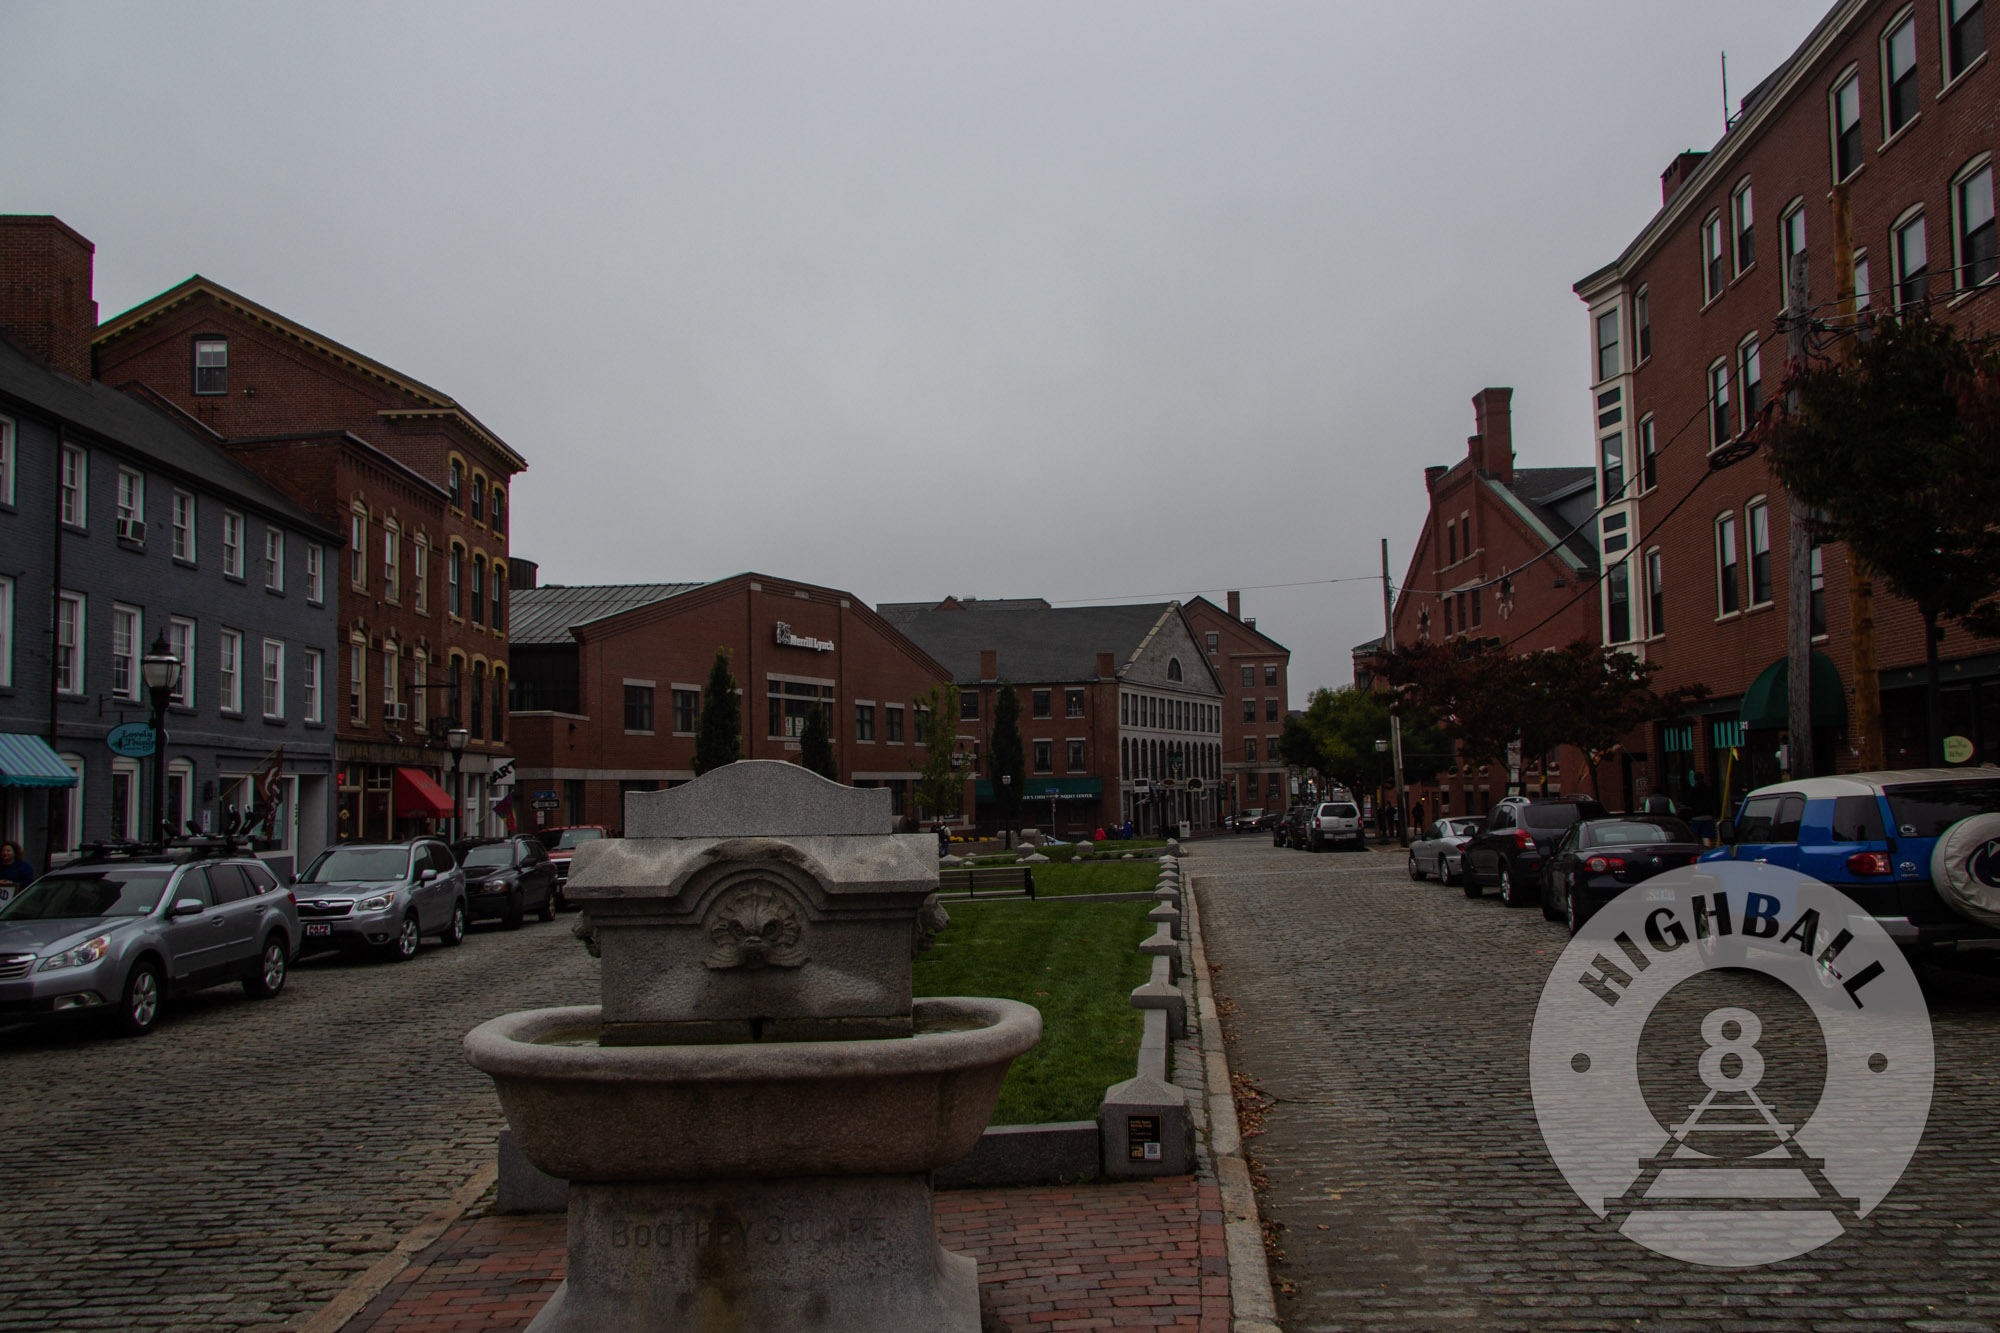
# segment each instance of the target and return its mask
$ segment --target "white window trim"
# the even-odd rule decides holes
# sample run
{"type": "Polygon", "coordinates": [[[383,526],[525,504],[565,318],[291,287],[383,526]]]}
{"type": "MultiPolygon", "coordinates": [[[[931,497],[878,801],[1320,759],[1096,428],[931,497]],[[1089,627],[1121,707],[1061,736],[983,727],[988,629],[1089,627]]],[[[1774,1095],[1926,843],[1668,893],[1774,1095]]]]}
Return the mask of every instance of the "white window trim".
{"type": "Polygon", "coordinates": [[[302,692],[302,721],[308,724],[322,724],[324,716],[323,700],[324,688],[324,655],[322,650],[314,648],[303,649],[301,678],[302,692]]]}
{"type": "Polygon", "coordinates": [[[1652,609],[1653,599],[1656,594],[1664,599],[1664,557],[1662,548],[1656,545],[1644,549],[1641,553],[1641,568],[1644,585],[1645,641],[1653,641],[1664,637],[1664,632],[1656,624],[1652,609]],[[1654,567],[1657,562],[1660,572],[1656,581],[1654,567]]]}
{"type": "Polygon", "coordinates": [[[174,631],[179,628],[186,628],[185,653],[180,655],[182,667],[178,684],[170,701],[175,707],[192,707],[194,695],[194,682],[198,660],[196,622],[191,618],[174,616],[169,618],[168,627],[170,651],[173,645],[174,631]]]}
{"type": "Polygon", "coordinates": [[[265,560],[266,566],[265,589],[270,592],[283,593],[285,585],[286,541],[283,530],[267,524],[265,560]],[[271,557],[275,540],[275,560],[271,557]]]}
{"type": "Polygon", "coordinates": [[[58,642],[56,646],[60,652],[60,618],[62,605],[73,605],[75,609],[73,622],[75,629],[74,642],[71,646],[70,670],[67,681],[58,670],[54,683],[57,693],[74,697],[87,693],[87,616],[88,600],[85,594],[61,589],[58,593],[58,642]]]}
{"type": "Polygon", "coordinates": [[[1730,198],[1730,236],[1732,269],[1735,277],[1739,278],[1756,267],[1755,256],[1746,264],[1742,262],[1740,240],[1747,214],[1754,241],[1754,191],[1752,178],[1745,176],[1732,190],[1730,198]],[[1744,201],[1748,201],[1749,208],[1740,207],[1744,201]]]}
{"type": "Polygon", "coordinates": [[[1778,222],[1778,256],[1780,267],[1780,311],[1789,310],[1791,297],[1791,258],[1794,253],[1809,253],[1810,236],[1805,237],[1806,244],[1797,252],[1792,251],[1789,245],[1794,218],[1803,225],[1805,221],[1805,199],[1801,196],[1789,201],[1780,212],[1778,222]]]}
{"type": "Polygon", "coordinates": [[[17,427],[14,419],[0,414],[0,504],[14,505],[16,494],[17,447],[16,443],[17,427]]]}
{"type": "Polygon", "coordinates": [[[1731,402],[1729,394],[1729,383],[1732,372],[1729,358],[1725,357],[1711,363],[1705,373],[1705,412],[1708,418],[1708,432],[1712,438],[1707,452],[1712,453],[1728,443],[1734,436],[1721,439],[1715,439],[1716,408],[1721,407],[1726,420],[1731,402]],[[1719,368],[1722,372],[1722,392],[1719,402],[1716,390],[1716,372],[1719,368]]]}
{"type": "Polygon", "coordinates": [[[1950,67],[1950,54],[1951,0],[1939,0],[1939,36],[1940,88],[1936,97],[1940,100],[1968,74],[1979,67],[1986,59],[1991,46],[1990,35],[1987,44],[1987,50],[1983,50],[1954,75],[1950,67]]]}
{"type": "Polygon", "coordinates": [[[1903,234],[1910,227],[1922,223],[1924,228],[1924,264],[1927,292],[1922,301],[1910,304],[1928,303],[1928,285],[1933,276],[1929,267],[1929,238],[1926,205],[1918,204],[1906,210],[1893,221],[1889,230],[1890,238],[1893,310],[1901,310],[1905,304],[1903,293],[1905,281],[1903,234]]]}
{"type": "MultiPolygon", "coordinates": [[[[1991,170],[1994,165],[1994,154],[1987,152],[1978,155],[1962,166],[1952,178],[1950,185],[1950,205],[1952,221],[1953,298],[1957,299],[2000,281],[2000,273],[1975,287],[1966,287],[1961,279],[1969,266],[1964,253],[1964,217],[1962,205],[1962,187],[1982,171],[1991,170]]],[[[1989,199],[1994,196],[1996,186],[2000,181],[1989,180],[1989,199]]],[[[1996,225],[2000,225],[2000,216],[1996,217],[1996,225]]]]}
{"type": "Polygon", "coordinates": [[[246,555],[244,547],[247,539],[247,523],[242,513],[225,508],[223,516],[223,572],[226,577],[243,580],[246,555]],[[232,532],[236,538],[233,547],[230,539],[232,532]]]}
{"type": "Polygon", "coordinates": [[[140,661],[146,650],[142,609],[115,601],[112,608],[112,694],[114,698],[135,703],[141,701],[142,685],[140,661]],[[117,653],[117,639],[120,622],[128,617],[131,629],[128,640],[124,675],[120,674],[117,653]]]}
{"type": "Polygon", "coordinates": [[[197,563],[197,504],[195,494],[175,487],[171,494],[170,503],[171,554],[173,558],[191,564],[197,563]],[[185,525],[180,521],[186,519],[185,525]]]}
{"type": "Polygon", "coordinates": [[[324,547],[316,542],[308,542],[305,547],[307,601],[311,605],[324,605],[324,547]]]}
{"type": "Polygon", "coordinates": [[[1774,604],[1776,592],[1774,548],[1775,542],[1771,519],[1771,508],[1768,495],[1760,494],[1751,497],[1744,503],[1739,555],[1744,577],[1745,609],[1760,609],[1774,604]],[[1764,598],[1757,601],[1754,583],[1753,564],[1755,553],[1753,542],[1754,525],[1750,515],[1760,508],[1764,513],[1764,533],[1767,549],[1765,553],[1772,567],[1772,575],[1764,598]]]}
{"type": "Polygon", "coordinates": [[[412,603],[414,610],[421,614],[428,612],[428,555],[431,549],[427,538],[420,535],[413,543],[411,567],[412,603]]]}
{"type": "Polygon", "coordinates": [[[232,715],[241,715],[243,711],[243,635],[240,630],[222,629],[218,636],[218,681],[227,685],[220,697],[219,711],[232,715]]]}
{"type": "Polygon", "coordinates": [[[268,720],[282,720],[285,715],[285,657],[283,640],[266,638],[262,642],[260,666],[260,693],[262,697],[263,717],[268,720]],[[273,654],[275,647],[275,682],[272,677],[273,654]],[[275,691],[275,709],[271,696],[275,691]]]}
{"type": "Polygon", "coordinates": [[[1713,261],[1725,257],[1729,242],[1724,225],[1724,215],[1720,208],[1710,211],[1700,225],[1699,238],[1703,307],[1719,298],[1728,285],[1726,280],[1710,286],[1713,261]],[[1711,254],[1710,246],[1711,237],[1716,242],[1716,253],[1711,254]]]}
{"type": "MultiPolygon", "coordinates": [[[[130,838],[138,839],[142,836],[139,824],[142,802],[141,797],[142,769],[138,760],[116,756],[111,762],[111,790],[114,808],[118,777],[126,776],[126,808],[124,812],[124,825],[130,838]]],[[[113,808],[109,812],[114,821],[119,813],[113,808]]],[[[115,822],[107,828],[107,833],[116,827],[115,822]]]]}
{"type": "MultiPolygon", "coordinates": [[[[1920,80],[1922,64],[1915,26],[1915,7],[1913,3],[1897,11],[1881,26],[1877,37],[1880,109],[1880,126],[1882,133],[1882,145],[1886,148],[1921,120],[1922,104],[1919,96],[1918,108],[1903,126],[1891,127],[1891,115],[1893,83],[1889,63],[1890,38],[1906,21],[1912,26],[1912,53],[1911,70],[1920,80]]],[[[1940,50],[1942,54],[1944,33],[1940,32],[1940,50]]]]}
{"type": "Polygon", "coordinates": [[[1743,613],[1742,571],[1744,552],[1743,534],[1738,516],[1733,509],[1714,516],[1712,523],[1710,553],[1712,566],[1715,572],[1714,585],[1714,604],[1717,620],[1735,619],[1743,613]],[[1721,534],[1724,523],[1732,524],[1735,553],[1733,581],[1739,598],[1739,603],[1735,610],[1725,610],[1723,602],[1723,567],[1721,534]]]}
{"type": "Polygon", "coordinates": [[[117,470],[116,506],[116,518],[140,524],[142,533],[146,515],[146,474],[137,468],[120,464],[117,470]]]}
{"type": "Polygon", "coordinates": [[[63,523],[81,530],[87,530],[89,494],[89,456],[87,451],[76,445],[64,444],[59,451],[58,467],[59,517],[63,523]],[[61,499],[67,489],[65,476],[71,460],[75,460],[75,502],[73,514],[66,515],[62,511],[61,499]]]}
{"type": "Polygon", "coordinates": [[[1859,64],[1855,61],[1843,69],[1828,85],[1827,103],[1829,136],[1829,168],[1833,183],[1838,184],[1857,176],[1866,164],[1865,148],[1858,154],[1854,169],[1845,176],[1840,173],[1839,156],[1840,122],[1839,103],[1840,93],[1851,80],[1856,84],[1856,106],[1857,124],[1862,123],[1859,91],[1859,64]]]}
{"type": "Polygon", "coordinates": [[[1761,362],[1761,334],[1753,331],[1737,345],[1734,368],[1738,384],[1737,416],[1746,432],[1754,425],[1749,391],[1751,383],[1749,376],[1751,358],[1756,357],[1758,376],[1756,381],[1761,398],[1763,381],[1761,362]]]}

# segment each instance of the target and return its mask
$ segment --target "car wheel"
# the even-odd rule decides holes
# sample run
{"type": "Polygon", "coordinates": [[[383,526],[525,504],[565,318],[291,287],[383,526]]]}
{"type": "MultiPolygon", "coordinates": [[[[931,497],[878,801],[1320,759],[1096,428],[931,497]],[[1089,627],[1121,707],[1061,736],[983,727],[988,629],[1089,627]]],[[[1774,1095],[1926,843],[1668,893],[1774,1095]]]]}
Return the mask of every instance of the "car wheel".
{"type": "Polygon", "coordinates": [[[1546,878],[1540,895],[1542,912],[1544,919],[1553,922],[1565,920],[1565,913],[1562,905],[1551,902],[1548,882],[1546,878]]]}
{"type": "Polygon", "coordinates": [[[1503,903],[1510,908],[1518,908],[1528,906],[1528,899],[1510,865],[1503,856],[1499,869],[1498,887],[1503,903]]]}
{"type": "Polygon", "coordinates": [[[1573,937],[1579,933],[1587,918],[1580,905],[1573,884],[1565,895],[1564,912],[1569,932],[1573,937]]]}
{"type": "Polygon", "coordinates": [[[281,992],[287,979],[289,959],[284,941],[281,936],[274,934],[265,941],[260,957],[257,972],[243,980],[242,987],[246,994],[257,999],[271,999],[281,992]]]}
{"type": "Polygon", "coordinates": [[[537,913],[540,920],[544,922],[552,922],[555,918],[557,903],[553,887],[545,894],[542,904],[537,913]]]}
{"type": "Polygon", "coordinates": [[[1478,879],[1472,864],[1469,860],[1461,858],[1460,880],[1463,893],[1469,899],[1482,897],[1483,889],[1478,879]]]}
{"type": "Polygon", "coordinates": [[[559,911],[568,910],[569,905],[562,885],[558,884],[551,889],[551,898],[554,910],[559,911]]]}
{"type": "Polygon", "coordinates": [[[523,925],[525,913],[525,904],[518,888],[508,899],[503,918],[503,927],[509,930],[519,930],[523,925]]]}
{"type": "Polygon", "coordinates": [[[420,944],[419,922],[415,914],[411,913],[404,917],[397,935],[383,948],[390,961],[404,962],[414,958],[418,952],[420,944]]]}
{"type": "Polygon", "coordinates": [[[441,943],[450,946],[456,946],[462,943],[467,933],[467,910],[463,901],[455,902],[450,924],[440,937],[441,943]]]}
{"type": "Polygon", "coordinates": [[[1453,884],[1458,879],[1458,873],[1453,870],[1452,863],[1447,857],[1440,855],[1438,863],[1438,876],[1441,883],[1448,885],[1453,884]]]}
{"type": "Polygon", "coordinates": [[[149,961],[140,961],[133,969],[127,980],[116,1022],[119,1031],[128,1036],[142,1036],[151,1032],[158,1023],[163,996],[161,976],[158,966],[149,961]]]}

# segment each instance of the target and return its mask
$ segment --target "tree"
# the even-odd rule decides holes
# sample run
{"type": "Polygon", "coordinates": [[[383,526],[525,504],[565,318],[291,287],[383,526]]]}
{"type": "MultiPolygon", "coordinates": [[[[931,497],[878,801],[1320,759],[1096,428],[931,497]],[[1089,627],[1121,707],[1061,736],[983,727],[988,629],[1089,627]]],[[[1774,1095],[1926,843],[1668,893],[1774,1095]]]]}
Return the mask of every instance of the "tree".
{"type": "Polygon", "coordinates": [[[954,763],[957,758],[957,731],[954,720],[958,717],[960,691],[956,685],[947,683],[912,701],[919,716],[928,716],[929,722],[924,740],[924,760],[914,789],[917,807],[937,818],[956,816],[962,809],[964,775],[954,763]]]}
{"type": "Polygon", "coordinates": [[[1017,692],[1008,680],[999,681],[995,706],[989,763],[989,773],[998,814],[1004,826],[1011,830],[1018,822],[1020,804],[1026,777],[1023,744],[1018,722],[1020,705],[1017,692]]]}
{"type": "MultiPolygon", "coordinates": [[[[1373,787],[1388,773],[1386,753],[1375,748],[1377,740],[1387,744],[1391,736],[1391,696],[1348,686],[1312,691],[1302,717],[1288,720],[1279,740],[1280,755],[1289,766],[1315,770],[1332,781],[1353,791],[1373,787]]],[[[1404,741],[1404,778],[1414,784],[1428,779],[1451,760],[1450,744],[1420,710],[1405,718],[1404,741]]]]}
{"type": "Polygon", "coordinates": [[[1924,625],[1931,759],[1943,763],[1938,649],[1942,621],[1954,618],[1978,634],[2000,633],[2000,459],[2000,350],[1989,350],[1918,309],[1906,316],[1879,320],[1845,363],[1815,362],[1796,370],[1785,387],[1797,395],[1794,409],[1773,408],[1753,435],[1787,489],[1819,514],[1813,525],[1817,537],[1846,543],[1854,557],[1916,606],[1924,625]]]}
{"type": "Polygon", "coordinates": [[[730,651],[725,647],[719,647],[710,671],[698,724],[693,769],[697,776],[741,759],[741,728],[740,705],[736,682],[730,671],[730,651]]]}
{"type": "Polygon", "coordinates": [[[1585,757],[1593,794],[1601,797],[1597,768],[1633,730],[1660,719],[1680,716],[1694,702],[1708,695],[1708,687],[1699,684],[1660,694],[1650,684],[1661,665],[1622,650],[1606,651],[1582,639],[1566,647],[1534,655],[1536,668],[1550,699],[1560,701],[1551,718],[1555,740],[1576,747],[1585,757]]]}
{"type": "Polygon", "coordinates": [[[801,761],[803,766],[814,773],[834,781],[839,781],[839,769],[834,752],[825,711],[821,705],[815,703],[808,712],[801,738],[801,761]]]}

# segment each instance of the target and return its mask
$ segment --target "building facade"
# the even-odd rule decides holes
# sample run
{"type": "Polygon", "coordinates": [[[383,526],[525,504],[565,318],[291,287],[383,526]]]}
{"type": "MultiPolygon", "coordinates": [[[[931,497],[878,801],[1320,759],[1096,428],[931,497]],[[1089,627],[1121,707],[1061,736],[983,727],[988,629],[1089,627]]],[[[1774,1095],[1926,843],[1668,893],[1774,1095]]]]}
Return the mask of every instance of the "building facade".
{"type": "MultiPolygon", "coordinates": [[[[1591,516],[1596,504],[1594,473],[1588,466],[1517,468],[1511,425],[1511,388],[1485,388],[1473,398],[1476,431],[1458,462],[1425,468],[1428,512],[1417,536],[1393,613],[1396,643],[1483,641],[1514,651],[1529,652],[1597,638],[1599,553],[1591,516]]],[[[1516,779],[1505,767],[1474,768],[1443,758],[1438,779],[1410,790],[1412,811],[1421,803],[1426,817],[1484,814],[1516,779]]],[[[1558,791],[1585,790],[1579,757],[1567,754],[1522,757],[1520,784],[1558,791]]],[[[1622,793],[1606,788],[1603,796],[1615,806],[1624,803],[1622,793]]]]}
{"type": "Polygon", "coordinates": [[[538,587],[533,566],[520,562],[523,585],[514,588],[512,734],[517,756],[517,790],[528,794],[526,826],[588,824],[623,829],[624,795],[692,781],[697,726],[716,649],[727,648],[740,694],[744,758],[799,761],[807,716],[818,705],[826,715],[841,782],[891,789],[896,815],[915,815],[910,791],[925,761],[924,740],[930,720],[919,707],[926,694],[947,681],[945,669],[859,599],[839,590],[752,573],[709,583],[538,587]]]}
{"type": "MultiPolygon", "coordinates": [[[[994,709],[1003,687],[1017,691],[1026,783],[1019,822],[1024,826],[1048,826],[1060,836],[1088,835],[1129,821],[1141,833],[1214,827],[1220,815],[1223,688],[1180,603],[1058,609],[1039,599],[996,601],[949,598],[939,603],[884,604],[881,612],[947,668],[961,692],[960,740],[978,756],[990,755],[994,709]]],[[[989,775],[975,781],[972,820],[983,828],[998,827],[1001,815],[989,775]]]]}
{"type": "Polygon", "coordinates": [[[1221,759],[1217,809],[1219,818],[1244,809],[1282,810],[1291,803],[1291,782],[1279,749],[1284,724],[1291,714],[1288,679],[1289,650],[1258,630],[1255,618],[1243,618],[1239,591],[1226,594],[1226,610],[1198,595],[1185,606],[1186,616],[1227,696],[1222,710],[1221,759]]]}
{"type": "MultiPolygon", "coordinates": [[[[1659,686],[1706,684],[1712,693],[1697,713],[1634,742],[1658,753],[1660,786],[1677,795],[1697,770],[1727,799],[1780,776],[1780,752],[1791,730],[1781,665],[1786,657],[1793,540],[1788,501],[1761,456],[1732,448],[1785,379],[1792,319],[1804,320],[1820,354],[1839,354],[1850,318],[1920,307],[1965,327],[1990,328],[1997,314],[1993,168],[2000,87],[1988,58],[1981,0],[1911,4],[1841,0],[1781,67],[1748,94],[1727,134],[1706,153],[1682,153],[1662,176],[1662,208],[1618,258],[1576,285],[1589,313],[1591,410],[1597,425],[1597,482],[1607,567],[1598,609],[1603,639],[1660,663],[1659,686]],[[1789,275],[1802,254],[1807,288],[1794,293],[1789,275]],[[1629,540],[1616,557],[1608,544],[1614,531],[1629,540]]],[[[1875,586],[1876,659],[1856,661],[1849,606],[1853,572],[1844,547],[1799,543],[1813,644],[1813,750],[1820,771],[1854,771],[1863,751],[1851,728],[1856,682],[1872,670],[1880,692],[1883,764],[1898,768],[1930,762],[1922,685],[1923,631],[1915,607],[1875,586]]],[[[2000,760],[2000,645],[1950,625],[1945,633],[1946,732],[1972,741],[1971,764],[2000,760]]]]}
{"type": "Polygon", "coordinates": [[[240,460],[339,526],[347,537],[343,566],[334,576],[342,638],[335,666],[340,711],[339,828],[344,838],[405,836],[450,812],[442,788],[456,781],[463,804],[457,827],[467,832],[497,833],[513,767],[508,727],[508,528],[512,478],[527,466],[520,455],[451,397],[199,275],[101,325],[93,347],[100,376],[113,383],[136,381],[221,435],[240,460]],[[467,745],[455,761],[444,740],[454,723],[467,731],[467,745]]]}
{"type": "Polygon", "coordinates": [[[119,391],[91,376],[93,246],[53,217],[0,218],[0,726],[17,756],[29,738],[47,746],[73,778],[62,785],[27,785],[21,772],[0,772],[0,836],[22,844],[38,868],[88,842],[148,838],[157,828],[153,767],[161,763],[161,808],[177,829],[219,827],[232,810],[247,811],[269,793],[279,798],[258,849],[283,870],[319,851],[333,829],[331,667],[337,610],[330,582],[342,535],[232,458],[206,428],[143,395],[119,391]],[[152,717],[140,661],[157,641],[180,660],[180,678],[169,698],[165,754],[141,755],[113,732],[152,717]]]}

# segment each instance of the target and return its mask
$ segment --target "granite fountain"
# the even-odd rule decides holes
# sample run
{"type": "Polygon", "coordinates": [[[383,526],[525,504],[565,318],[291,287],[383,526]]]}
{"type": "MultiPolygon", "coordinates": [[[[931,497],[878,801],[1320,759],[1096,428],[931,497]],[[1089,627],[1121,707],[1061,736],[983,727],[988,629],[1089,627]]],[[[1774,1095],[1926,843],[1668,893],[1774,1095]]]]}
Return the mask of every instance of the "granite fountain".
{"type": "Polygon", "coordinates": [[[889,791],[842,787],[785,762],[749,760],[716,770],[681,788],[627,796],[626,837],[579,847],[566,893],[582,909],[573,932],[602,961],[601,1004],[511,1013],[477,1027],[465,1040],[469,1062],[492,1077],[519,1148],[540,1170],[569,1181],[567,1278],[530,1327],[537,1333],[577,1330],[866,1330],[870,1333],[976,1333],[979,1326],[976,1262],[943,1249],[936,1237],[930,1172],[969,1153],[988,1124],[1010,1062],[1040,1039],[1040,1015],[1030,1006],[995,998],[912,999],[912,958],[948,920],[938,901],[935,837],[893,834],[889,791]]]}

